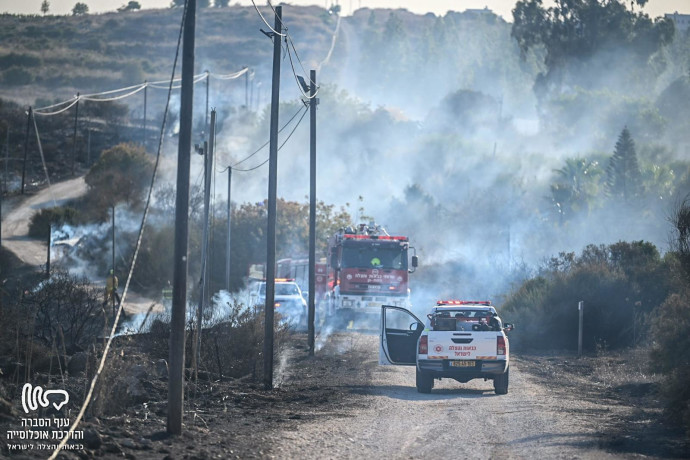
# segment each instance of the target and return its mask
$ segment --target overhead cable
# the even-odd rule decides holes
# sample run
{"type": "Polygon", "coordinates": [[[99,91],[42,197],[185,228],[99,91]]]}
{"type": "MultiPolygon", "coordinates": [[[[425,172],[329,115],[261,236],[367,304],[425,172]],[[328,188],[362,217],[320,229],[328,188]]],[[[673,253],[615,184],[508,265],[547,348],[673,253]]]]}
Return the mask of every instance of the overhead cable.
{"type": "MultiPolygon", "coordinates": [[[[280,151],[283,147],[288,141],[294,133],[308,111],[306,107],[302,112],[302,115],[292,130],[286,138],[281,144],[276,151],[280,151]]],[[[236,171],[247,172],[255,170],[264,165],[268,162],[270,158],[260,164],[254,167],[247,169],[242,169],[236,168],[232,165],[232,169],[236,171]]],[[[231,166],[225,168],[222,172],[227,171],[231,166]]]]}
{"type": "Polygon", "coordinates": [[[128,93],[121,95],[108,98],[98,98],[94,97],[80,96],[80,98],[86,101],[101,102],[109,102],[118,100],[126,98],[140,92],[146,88],[146,84],[141,85],[134,90],[128,93]]]}
{"type": "MultiPolygon", "coordinates": [[[[242,163],[252,157],[258,153],[270,143],[270,139],[269,139],[252,153],[247,156],[243,159],[237,162],[229,167],[234,167],[242,163]]],[[[282,132],[303,109],[301,106],[293,115],[278,131],[278,133],[282,132]]],[[[220,172],[227,171],[227,167],[226,169],[220,172]]]]}
{"type": "MultiPolygon", "coordinates": [[[[258,8],[254,0],[251,0],[254,7],[257,12],[262,20],[265,24],[270,30],[270,31],[279,36],[282,37],[286,36],[286,34],[281,33],[275,30],[267,21],[263,15],[258,8]]],[[[268,2],[271,9],[273,9],[274,13],[276,13],[275,10],[272,5],[268,2]]],[[[282,19],[281,21],[281,25],[282,23],[282,19]]]]}
{"type": "MultiPolygon", "coordinates": [[[[169,86],[170,80],[160,80],[162,81],[147,82],[122,88],[84,95],[76,96],[68,100],[56,103],[48,106],[37,108],[33,110],[36,115],[47,116],[57,115],[66,111],[72,107],[80,100],[96,102],[109,102],[123,99],[138,93],[148,87],[156,89],[180,89],[181,85],[169,86]],[[97,96],[104,96],[123,92],[124,91],[130,91],[129,93],[106,98],[100,98],[97,96]],[[66,106],[57,110],[46,112],[45,111],[62,106],[66,106]]],[[[250,68],[246,67],[238,71],[228,74],[215,75],[209,72],[205,72],[194,76],[193,83],[196,84],[204,80],[208,75],[219,80],[230,80],[238,78],[248,72],[250,68]]],[[[174,83],[181,82],[181,78],[176,78],[172,80],[174,83]]]]}
{"type": "Polygon", "coordinates": [[[74,96],[74,97],[66,101],[59,102],[48,106],[34,109],[34,112],[38,110],[45,110],[54,108],[71,102],[75,102],[78,100],[78,96],[74,96]]]}
{"type": "MultiPolygon", "coordinates": [[[[71,100],[71,104],[57,111],[51,112],[37,112],[36,110],[41,110],[43,109],[38,109],[34,110],[33,112],[38,115],[47,116],[56,115],[62,113],[66,111],[78,103],[79,99],[79,98],[75,97],[75,98],[71,100]]],[[[68,102],[70,101],[65,101],[68,102]]]]}
{"type": "MultiPolygon", "coordinates": [[[[312,95],[308,95],[303,88],[299,80],[293,64],[292,54],[288,45],[288,55],[293,75],[295,79],[298,88],[301,93],[305,98],[310,99],[314,98],[318,94],[318,90],[312,95]]],[[[309,78],[311,85],[315,84],[309,78]]],[[[294,44],[293,47],[294,50],[294,44]]]]}

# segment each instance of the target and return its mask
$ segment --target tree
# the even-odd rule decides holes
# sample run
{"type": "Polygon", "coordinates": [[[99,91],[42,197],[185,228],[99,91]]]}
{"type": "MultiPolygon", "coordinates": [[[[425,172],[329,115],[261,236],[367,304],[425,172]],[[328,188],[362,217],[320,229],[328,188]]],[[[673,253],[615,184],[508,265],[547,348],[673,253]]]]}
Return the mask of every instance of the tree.
{"type": "MultiPolygon", "coordinates": [[[[535,92],[542,96],[551,91],[560,92],[561,88],[569,88],[576,85],[591,89],[599,83],[593,76],[600,74],[602,61],[592,59],[598,56],[609,65],[612,58],[628,64],[631,71],[640,72],[647,71],[649,58],[673,39],[675,29],[670,19],[662,18],[654,21],[642,12],[638,13],[627,9],[623,2],[608,0],[556,0],[554,6],[544,9],[543,0],[519,0],[513,11],[513,22],[511,36],[516,39],[523,57],[532,49],[543,46],[545,50],[544,61],[547,70],[539,76],[535,85],[535,92]]],[[[621,77],[622,83],[631,84],[633,79],[627,78],[621,77]]],[[[635,0],[639,6],[646,0],[635,0]]]]}
{"type": "Polygon", "coordinates": [[[50,4],[51,3],[47,0],[43,0],[43,1],[40,8],[42,13],[45,15],[46,14],[49,12],[50,4]]]}
{"type": "Polygon", "coordinates": [[[138,1],[130,0],[128,4],[123,6],[117,9],[120,12],[133,11],[141,9],[141,5],[138,1]]]}
{"type": "Polygon", "coordinates": [[[598,190],[598,178],[602,172],[597,161],[583,158],[568,158],[564,167],[554,171],[557,176],[555,183],[551,184],[551,198],[553,203],[562,219],[571,217],[575,212],[591,208],[593,199],[596,197],[598,190]]]}
{"type": "Polygon", "coordinates": [[[214,5],[216,7],[228,7],[230,0],[215,0],[214,5]]]}
{"type": "Polygon", "coordinates": [[[676,204],[669,219],[672,225],[673,230],[671,241],[671,249],[676,255],[678,259],[683,277],[688,286],[690,286],[690,194],[676,204]]]}
{"type": "Polygon", "coordinates": [[[88,14],[89,10],[89,6],[84,3],[79,2],[74,5],[74,6],[72,10],[72,15],[75,16],[83,15],[88,14]]]}
{"type": "Polygon", "coordinates": [[[606,171],[607,175],[607,180],[606,185],[609,196],[614,197],[621,198],[625,201],[638,197],[642,191],[642,180],[635,150],[635,145],[633,140],[627,127],[625,127],[621,133],[615,146],[614,155],[609,159],[609,164],[606,171]]]}
{"type": "Polygon", "coordinates": [[[143,196],[143,192],[150,179],[153,166],[142,147],[134,144],[119,144],[112,148],[104,151],[84,179],[90,190],[89,195],[98,207],[111,207],[122,202],[132,205],[139,204],[143,196]]]}

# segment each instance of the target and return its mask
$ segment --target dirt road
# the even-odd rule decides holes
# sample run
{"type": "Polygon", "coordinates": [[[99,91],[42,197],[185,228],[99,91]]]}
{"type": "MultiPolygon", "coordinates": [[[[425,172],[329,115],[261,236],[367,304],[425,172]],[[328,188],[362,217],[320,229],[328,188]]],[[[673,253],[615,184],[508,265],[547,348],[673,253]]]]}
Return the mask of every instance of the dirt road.
{"type": "MultiPolygon", "coordinates": [[[[401,458],[577,458],[584,459],[627,458],[631,456],[608,453],[599,447],[601,434],[596,431],[598,414],[609,413],[612,409],[581,398],[576,393],[564,398],[551,392],[525,372],[518,361],[512,364],[509,395],[495,396],[491,381],[475,380],[463,385],[451,380],[437,381],[431,395],[417,393],[415,386],[415,371],[413,367],[373,367],[371,385],[351,388],[359,397],[358,404],[343,417],[334,417],[284,429],[276,437],[271,452],[277,458],[294,458],[298,451],[301,458],[350,458],[354,459],[401,458]]],[[[378,337],[359,335],[351,347],[376,351],[378,337]]],[[[368,360],[375,360],[375,353],[368,352],[368,360]]]]}
{"type": "Polygon", "coordinates": [[[2,220],[2,244],[28,265],[36,266],[45,265],[47,256],[47,248],[46,243],[28,237],[28,233],[30,218],[37,210],[62,204],[69,200],[83,195],[86,191],[86,185],[82,176],[67,181],[54,184],[50,187],[42,190],[23,201],[18,202],[9,211],[5,210],[2,220]]]}
{"type": "MultiPolygon", "coordinates": [[[[25,199],[16,199],[3,210],[2,223],[2,245],[14,253],[22,262],[37,268],[45,265],[47,257],[47,246],[46,242],[28,237],[29,223],[32,215],[39,209],[61,205],[86,193],[87,187],[83,177],[69,180],[53,184],[48,188],[44,189],[25,199]]],[[[164,310],[163,306],[159,303],[129,291],[124,306],[125,311],[130,314],[146,313],[154,303],[153,312],[160,312],[164,310]]],[[[91,279],[92,283],[105,286],[104,276],[103,279],[91,279]]]]}

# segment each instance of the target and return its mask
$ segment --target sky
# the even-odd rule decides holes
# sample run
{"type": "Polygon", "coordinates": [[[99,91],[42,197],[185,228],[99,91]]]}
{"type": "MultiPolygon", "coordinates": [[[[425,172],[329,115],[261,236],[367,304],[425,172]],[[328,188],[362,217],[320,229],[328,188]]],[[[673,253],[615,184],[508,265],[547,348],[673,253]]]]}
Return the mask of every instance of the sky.
{"type": "MultiPolygon", "coordinates": [[[[516,0],[383,0],[292,0],[284,3],[296,5],[317,5],[326,7],[334,3],[339,3],[345,16],[360,7],[379,8],[405,8],[413,12],[422,14],[431,12],[437,15],[444,15],[448,10],[461,11],[468,9],[487,7],[511,22],[511,12],[516,0]]],[[[128,0],[50,0],[50,14],[69,14],[72,8],[77,1],[87,4],[91,13],[113,12],[122,5],[127,4],[128,0]]],[[[690,0],[650,0],[644,10],[653,17],[675,12],[690,14],[690,0]]],[[[16,14],[40,14],[40,6],[43,0],[0,0],[0,12],[16,14]]],[[[155,8],[167,8],[170,4],[171,0],[138,0],[144,9],[155,8]]],[[[251,0],[231,0],[231,4],[251,5],[251,0]]],[[[257,4],[264,4],[264,0],[256,0],[257,4]]],[[[280,0],[274,0],[276,5],[280,0]]],[[[544,0],[547,5],[550,0],[544,0]]]]}

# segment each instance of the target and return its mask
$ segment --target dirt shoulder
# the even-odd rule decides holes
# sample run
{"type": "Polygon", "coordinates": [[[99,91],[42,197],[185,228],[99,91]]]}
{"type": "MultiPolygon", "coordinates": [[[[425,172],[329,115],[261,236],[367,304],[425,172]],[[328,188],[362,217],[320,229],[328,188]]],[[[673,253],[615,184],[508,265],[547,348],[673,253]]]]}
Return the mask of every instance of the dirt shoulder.
{"type": "Polygon", "coordinates": [[[558,397],[564,416],[576,418],[596,431],[599,445],[604,450],[628,455],[661,458],[690,458],[690,443],[682,428],[669,423],[664,414],[664,401],[660,394],[661,377],[649,371],[648,350],[642,348],[579,358],[566,352],[558,355],[538,354],[521,354],[516,358],[522,370],[527,372],[531,379],[558,397]]]}

